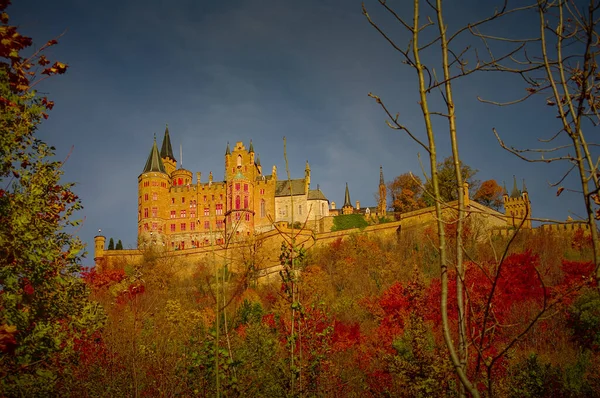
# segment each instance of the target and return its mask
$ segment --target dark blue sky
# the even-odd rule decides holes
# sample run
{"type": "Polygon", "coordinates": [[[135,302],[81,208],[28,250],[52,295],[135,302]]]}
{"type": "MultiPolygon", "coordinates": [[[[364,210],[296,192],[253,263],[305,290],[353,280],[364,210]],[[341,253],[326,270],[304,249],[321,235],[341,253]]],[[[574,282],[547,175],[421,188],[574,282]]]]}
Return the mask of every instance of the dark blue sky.
{"type": "MultiPolygon", "coordinates": [[[[85,264],[92,264],[93,237],[100,227],[105,236],[123,240],[124,247],[135,247],[137,183],[156,133],[160,143],[167,122],[177,157],[182,144],[184,167],[207,177],[209,170],[222,179],[226,143],[251,140],[267,171],[274,163],[283,176],[283,136],[286,136],[292,178],[302,176],[306,159],[311,163],[313,185],[318,184],[329,199],[341,203],[347,181],[353,201],[360,200],[362,205],[374,205],[379,176],[379,165],[383,165],[386,181],[409,170],[421,175],[417,154],[426,155],[422,149],[401,133],[386,127],[384,113],[366,93],[377,93],[413,132],[423,137],[423,124],[419,109],[415,74],[367,22],[361,11],[361,1],[340,0],[178,1],[108,1],[100,2],[74,1],[18,1],[7,10],[13,22],[39,45],[67,30],[59,45],[53,48],[49,57],[70,64],[68,74],[45,81],[41,88],[57,103],[48,120],[41,125],[40,137],[57,147],[61,159],[75,146],[65,168],[65,181],[74,181],[85,208],[79,215],[86,220],[78,233],[91,251],[85,264]]],[[[496,100],[514,99],[525,93],[525,85],[514,77],[487,73],[456,81],[455,90],[461,155],[465,163],[479,170],[478,179],[505,180],[511,189],[513,174],[526,179],[535,217],[565,219],[570,213],[583,214],[580,196],[565,193],[557,198],[548,181],[557,179],[566,166],[523,163],[499,147],[490,129],[498,128],[508,144],[533,144],[537,137],[550,135],[558,127],[542,96],[518,108],[499,108],[477,102],[477,95],[496,100]]],[[[493,1],[468,0],[448,4],[447,20],[450,30],[494,10],[493,1]]],[[[535,32],[536,15],[525,15],[493,25],[499,31],[525,35],[535,32]]],[[[366,1],[367,8],[399,42],[407,43],[408,35],[381,11],[377,1],[366,1]]],[[[444,120],[436,121],[440,159],[450,154],[444,120]]],[[[411,19],[408,2],[398,1],[398,11],[411,19]]],[[[439,51],[434,47],[424,58],[427,63],[438,58],[439,51]]],[[[467,35],[460,44],[475,41],[467,35]]]]}

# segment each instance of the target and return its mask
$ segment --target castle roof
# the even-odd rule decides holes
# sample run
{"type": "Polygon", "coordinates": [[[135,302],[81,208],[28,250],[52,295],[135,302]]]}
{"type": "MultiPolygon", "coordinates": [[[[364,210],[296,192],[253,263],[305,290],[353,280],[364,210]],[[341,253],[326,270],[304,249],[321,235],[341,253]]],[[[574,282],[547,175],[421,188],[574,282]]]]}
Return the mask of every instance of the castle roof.
{"type": "Polygon", "coordinates": [[[516,177],[514,176],[513,175],[514,181],[514,183],[512,191],[510,197],[513,198],[519,198],[521,194],[517,187],[516,177]]]}
{"type": "Polygon", "coordinates": [[[308,200],[324,200],[328,201],[328,200],[320,189],[316,189],[318,190],[309,190],[308,195],[308,200]]]}
{"type": "Polygon", "coordinates": [[[152,172],[157,172],[166,173],[165,167],[159,154],[156,142],[156,138],[155,137],[152,148],[144,168],[143,173],[152,172]]]}
{"type": "Polygon", "coordinates": [[[165,131],[163,140],[160,153],[160,157],[163,158],[168,158],[172,160],[176,160],[173,154],[168,127],[168,125],[167,124],[165,131]]]}
{"type": "Polygon", "coordinates": [[[345,194],[345,198],[343,207],[352,207],[350,197],[348,186],[348,183],[346,183],[345,194]]]}
{"type": "Polygon", "coordinates": [[[281,181],[277,181],[275,189],[275,196],[278,197],[294,195],[304,195],[305,181],[304,179],[292,179],[291,181],[285,180],[281,181]],[[289,187],[291,182],[291,188],[289,187]]]}

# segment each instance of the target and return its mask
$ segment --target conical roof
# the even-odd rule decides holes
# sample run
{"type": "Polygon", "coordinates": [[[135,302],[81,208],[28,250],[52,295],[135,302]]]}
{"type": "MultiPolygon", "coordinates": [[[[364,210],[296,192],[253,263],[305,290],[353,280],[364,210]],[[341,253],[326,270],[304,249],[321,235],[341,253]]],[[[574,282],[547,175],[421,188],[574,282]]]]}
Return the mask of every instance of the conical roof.
{"type": "Polygon", "coordinates": [[[520,192],[518,189],[516,180],[516,176],[513,176],[514,182],[513,188],[511,194],[511,198],[519,198],[521,193],[520,192]]]}
{"type": "Polygon", "coordinates": [[[166,173],[165,167],[159,154],[156,142],[156,138],[155,137],[152,148],[143,171],[143,173],[152,172],[157,172],[166,173]]]}
{"type": "Polygon", "coordinates": [[[230,155],[231,153],[229,145],[229,142],[227,142],[226,152],[225,155],[230,155]]]}
{"type": "Polygon", "coordinates": [[[249,151],[247,152],[252,153],[254,152],[254,148],[252,140],[250,140],[249,151]]]}
{"type": "Polygon", "coordinates": [[[161,158],[168,158],[172,160],[176,160],[174,157],[172,149],[168,127],[168,125],[167,124],[165,131],[163,140],[160,153],[161,158]]]}
{"type": "Polygon", "coordinates": [[[352,207],[350,197],[348,185],[348,183],[346,183],[345,194],[345,198],[343,207],[352,207]]]}

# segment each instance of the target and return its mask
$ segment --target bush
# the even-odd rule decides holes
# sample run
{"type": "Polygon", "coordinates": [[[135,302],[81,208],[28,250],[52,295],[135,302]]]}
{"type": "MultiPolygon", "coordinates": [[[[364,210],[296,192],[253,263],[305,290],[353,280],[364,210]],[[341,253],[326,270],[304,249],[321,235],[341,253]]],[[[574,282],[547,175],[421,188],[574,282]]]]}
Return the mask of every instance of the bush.
{"type": "Polygon", "coordinates": [[[368,224],[368,223],[361,214],[352,214],[348,215],[338,215],[333,218],[333,224],[332,231],[337,231],[350,229],[355,228],[364,229],[368,224]]]}

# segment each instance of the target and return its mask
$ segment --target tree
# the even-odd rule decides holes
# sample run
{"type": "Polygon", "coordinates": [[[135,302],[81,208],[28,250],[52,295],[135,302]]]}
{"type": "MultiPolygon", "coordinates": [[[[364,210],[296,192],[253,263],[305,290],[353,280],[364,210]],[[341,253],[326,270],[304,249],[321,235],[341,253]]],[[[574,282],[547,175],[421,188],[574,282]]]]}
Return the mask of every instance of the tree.
{"type": "Polygon", "coordinates": [[[58,42],[52,39],[30,55],[22,56],[21,51],[32,45],[32,39],[21,35],[15,26],[8,26],[7,1],[0,2],[0,138],[0,395],[23,396],[49,396],[57,393],[54,389],[57,382],[69,383],[67,364],[77,356],[74,346],[75,338],[83,340],[102,322],[102,312],[87,300],[86,286],[78,276],[81,271],[80,263],[83,247],[82,242],[64,230],[80,223],[71,219],[73,213],[82,207],[80,201],[72,190],[73,184],[60,183],[62,162],[50,160],[55,149],[35,137],[35,131],[54,104],[33,89],[38,82],[50,76],[64,73],[68,66],[60,62],[51,63],[42,52],[58,42]],[[41,68],[41,75],[35,72],[36,68],[41,68]]]}
{"type": "Polygon", "coordinates": [[[407,212],[420,209],[427,205],[423,199],[423,185],[420,178],[410,173],[406,173],[396,177],[395,179],[387,184],[387,187],[392,200],[392,206],[395,212],[407,212]]]}
{"type": "Polygon", "coordinates": [[[116,250],[123,250],[123,248],[122,241],[119,239],[116,245],[116,250]]]}
{"type": "MultiPolygon", "coordinates": [[[[441,163],[437,163],[437,176],[439,185],[440,195],[439,201],[446,202],[458,200],[458,195],[459,191],[455,171],[455,166],[453,158],[451,156],[444,159],[441,163]]],[[[469,183],[469,190],[477,191],[479,188],[480,182],[474,178],[478,170],[474,169],[460,161],[461,181],[469,183]]],[[[434,205],[433,186],[432,180],[430,178],[425,185],[425,191],[423,197],[425,202],[430,206],[434,205]]]]}
{"type": "Polygon", "coordinates": [[[115,250],[114,241],[112,237],[111,237],[109,241],[108,248],[107,250],[115,250]]]}
{"type": "MultiPolygon", "coordinates": [[[[600,83],[598,42],[600,23],[598,16],[600,1],[536,0],[532,7],[537,13],[538,37],[520,39],[511,37],[510,42],[519,43],[520,55],[507,62],[494,62],[492,70],[516,74],[524,80],[526,94],[504,103],[481,99],[481,101],[500,106],[519,104],[527,100],[541,98],[540,105],[553,108],[555,112],[552,118],[556,123],[556,128],[548,130],[548,136],[538,137],[539,147],[526,148],[507,145],[501,138],[502,132],[493,131],[501,147],[527,162],[550,163],[565,163],[564,172],[552,184],[560,195],[569,183],[569,175],[574,172],[575,187],[568,191],[581,193],[586,211],[586,221],[590,228],[592,238],[596,279],[600,282],[600,239],[596,222],[600,219],[600,175],[594,136],[600,117],[600,83]]],[[[488,48],[495,41],[505,41],[498,34],[488,35],[475,30],[474,34],[483,40],[488,48]]]]}
{"type": "Polygon", "coordinates": [[[474,195],[473,200],[484,205],[492,208],[496,210],[500,210],[503,205],[503,197],[504,189],[498,185],[495,180],[487,180],[482,183],[480,187],[474,195]]]}

